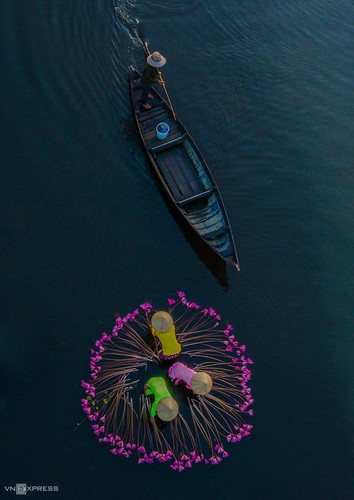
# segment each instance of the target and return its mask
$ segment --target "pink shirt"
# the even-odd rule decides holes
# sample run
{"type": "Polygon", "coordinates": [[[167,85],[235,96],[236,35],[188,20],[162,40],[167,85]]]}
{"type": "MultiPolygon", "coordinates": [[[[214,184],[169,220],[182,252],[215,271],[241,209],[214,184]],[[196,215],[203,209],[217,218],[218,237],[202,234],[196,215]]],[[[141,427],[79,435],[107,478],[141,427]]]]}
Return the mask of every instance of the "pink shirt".
{"type": "Polygon", "coordinates": [[[175,362],[170,368],[168,374],[171,379],[174,379],[175,384],[178,384],[179,381],[182,380],[186,383],[187,388],[191,389],[191,381],[193,377],[198,372],[196,372],[192,369],[187,367],[184,363],[179,362],[175,362]]]}

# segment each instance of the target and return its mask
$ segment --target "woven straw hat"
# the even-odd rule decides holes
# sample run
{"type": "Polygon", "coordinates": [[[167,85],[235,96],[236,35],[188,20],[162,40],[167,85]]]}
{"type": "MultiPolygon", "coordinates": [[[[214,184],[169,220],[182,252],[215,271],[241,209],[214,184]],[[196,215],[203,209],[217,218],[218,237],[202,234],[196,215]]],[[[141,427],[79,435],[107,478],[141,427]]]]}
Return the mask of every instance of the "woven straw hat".
{"type": "Polygon", "coordinates": [[[158,403],[156,407],[156,412],[159,418],[164,421],[170,421],[174,419],[178,415],[179,407],[178,409],[178,404],[173,398],[169,397],[166,397],[161,399],[158,403]]]}
{"type": "Polygon", "coordinates": [[[203,395],[207,394],[211,391],[212,387],[212,380],[210,376],[206,373],[204,372],[199,372],[194,375],[191,380],[191,387],[194,393],[201,395],[203,395]]]}
{"type": "Polygon", "coordinates": [[[147,61],[149,64],[150,65],[154,67],[162,67],[166,62],[166,58],[162,56],[159,52],[155,51],[147,57],[147,61]]]}
{"type": "Polygon", "coordinates": [[[173,320],[170,314],[164,311],[158,311],[152,316],[151,323],[152,327],[157,331],[161,333],[164,333],[171,329],[173,325],[173,320]]]}

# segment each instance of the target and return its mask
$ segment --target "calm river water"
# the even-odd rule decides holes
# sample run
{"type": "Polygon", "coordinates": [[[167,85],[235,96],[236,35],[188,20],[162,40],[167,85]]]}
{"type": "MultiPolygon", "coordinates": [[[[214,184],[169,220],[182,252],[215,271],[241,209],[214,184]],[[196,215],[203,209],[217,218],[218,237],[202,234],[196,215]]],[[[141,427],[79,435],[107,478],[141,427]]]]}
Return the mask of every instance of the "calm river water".
{"type": "MultiPolygon", "coordinates": [[[[353,4],[348,0],[155,0],[118,1],[106,0],[1,0],[0,77],[1,123],[1,289],[0,410],[3,432],[0,488],[6,499],[5,485],[59,485],[59,492],[46,495],[65,499],[235,499],[350,499],[350,468],[352,428],[352,364],[353,221],[352,64],[351,60],[353,4]],[[95,439],[87,422],[75,429],[82,417],[80,380],[88,377],[89,348],[104,329],[112,328],[115,311],[125,314],[146,300],[157,305],[176,290],[185,290],[189,297],[205,306],[211,305],[237,327],[236,333],[254,359],[252,386],[255,398],[252,436],[230,449],[231,457],[216,467],[199,466],[180,475],[166,467],[141,465],[113,456],[95,439]],[[126,72],[130,63],[143,64],[142,38],[168,58],[163,72],[174,107],[206,158],[222,194],[233,229],[241,266],[240,273],[209,255],[176,221],[153,177],[132,118],[126,72]]],[[[46,494],[27,493],[42,499],[46,494]]]]}

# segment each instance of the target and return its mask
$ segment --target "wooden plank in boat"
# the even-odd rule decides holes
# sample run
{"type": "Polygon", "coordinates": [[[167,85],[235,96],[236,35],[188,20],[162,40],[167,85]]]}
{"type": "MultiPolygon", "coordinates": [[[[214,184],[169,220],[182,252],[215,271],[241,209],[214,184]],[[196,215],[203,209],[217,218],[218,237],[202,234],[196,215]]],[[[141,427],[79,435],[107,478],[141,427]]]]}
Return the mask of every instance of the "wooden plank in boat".
{"type": "Polygon", "coordinates": [[[168,122],[168,118],[166,113],[162,113],[148,119],[140,124],[141,130],[145,133],[156,129],[156,125],[161,122],[168,122]]]}
{"type": "Polygon", "coordinates": [[[161,114],[165,113],[167,117],[168,115],[168,114],[164,108],[163,106],[157,106],[157,107],[150,109],[152,110],[142,111],[140,114],[138,118],[139,119],[139,123],[142,123],[147,120],[160,114],[161,114]]]}
{"type": "Polygon", "coordinates": [[[177,133],[169,137],[169,140],[163,140],[165,141],[157,140],[154,142],[152,142],[149,148],[149,151],[156,156],[156,154],[160,153],[165,150],[175,147],[176,145],[180,145],[183,141],[184,137],[177,133]]]}
{"type": "Polygon", "coordinates": [[[168,185],[176,201],[181,201],[186,198],[202,193],[205,189],[195,171],[191,166],[189,159],[183,147],[179,146],[175,146],[157,154],[156,159],[158,166],[168,185]]]}
{"type": "Polygon", "coordinates": [[[206,232],[202,235],[210,239],[214,239],[224,234],[227,229],[225,225],[223,224],[222,224],[214,230],[206,232]]]}
{"type": "Polygon", "coordinates": [[[149,119],[142,123],[140,126],[143,133],[147,133],[153,130],[156,134],[156,127],[158,123],[163,122],[168,123],[166,124],[173,125],[171,124],[170,124],[166,113],[162,113],[149,119]]]}

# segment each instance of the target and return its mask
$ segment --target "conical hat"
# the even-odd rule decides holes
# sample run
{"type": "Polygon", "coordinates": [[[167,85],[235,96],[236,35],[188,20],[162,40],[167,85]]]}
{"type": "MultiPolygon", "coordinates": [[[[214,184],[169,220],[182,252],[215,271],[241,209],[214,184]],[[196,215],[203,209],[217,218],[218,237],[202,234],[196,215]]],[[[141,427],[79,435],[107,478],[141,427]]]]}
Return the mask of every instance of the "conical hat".
{"type": "Polygon", "coordinates": [[[212,380],[210,376],[206,373],[204,372],[199,372],[194,375],[191,380],[191,387],[193,391],[197,394],[202,395],[204,395],[210,392],[212,388],[212,380]]]}
{"type": "Polygon", "coordinates": [[[171,397],[165,397],[160,400],[157,405],[156,410],[158,416],[161,420],[166,421],[170,421],[174,419],[178,414],[179,409],[178,406],[177,402],[171,397]]]}
{"type": "Polygon", "coordinates": [[[151,323],[153,328],[157,331],[162,333],[166,332],[172,328],[173,324],[173,320],[170,314],[166,312],[162,311],[158,311],[152,316],[151,323]]]}
{"type": "Polygon", "coordinates": [[[162,67],[166,62],[166,58],[163,56],[157,51],[155,51],[147,57],[147,61],[149,64],[150,65],[154,67],[162,67]]]}

